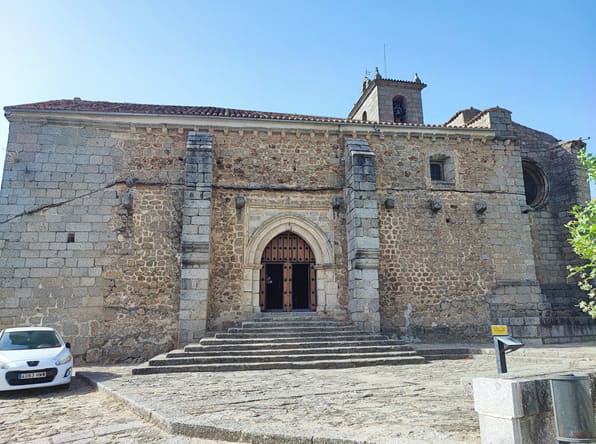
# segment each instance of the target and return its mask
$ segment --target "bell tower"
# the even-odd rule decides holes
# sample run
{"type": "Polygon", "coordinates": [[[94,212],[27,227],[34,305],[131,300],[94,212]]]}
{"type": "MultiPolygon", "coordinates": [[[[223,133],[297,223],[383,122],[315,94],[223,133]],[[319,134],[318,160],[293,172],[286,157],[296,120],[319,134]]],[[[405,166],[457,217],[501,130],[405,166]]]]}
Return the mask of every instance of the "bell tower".
{"type": "Polygon", "coordinates": [[[361,95],[349,114],[348,119],[378,122],[405,123],[423,124],[423,114],[421,92],[426,86],[415,73],[413,81],[383,79],[376,67],[374,79],[364,78],[361,95]]]}

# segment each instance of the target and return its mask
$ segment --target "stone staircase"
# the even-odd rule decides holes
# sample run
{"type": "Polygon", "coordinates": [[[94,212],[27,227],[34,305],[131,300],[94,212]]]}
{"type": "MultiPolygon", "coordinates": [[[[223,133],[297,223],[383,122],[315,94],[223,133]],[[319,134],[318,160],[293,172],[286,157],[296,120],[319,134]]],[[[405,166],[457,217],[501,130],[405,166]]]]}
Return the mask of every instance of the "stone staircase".
{"type": "Polygon", "coordinates": [[[344,368],[383,365],[395,365],[424,363],[425,359],[409,346],[380,334],[366,333],[358,330],[349,322],[320,317],[317,313],[308,312],[300,313],[293,313],[264,313],[257,320],[243,323],[241,328],[230,328],[227,333],[218,333],[214,336],[201,339],[199,343],[186,346],[183,350],[175,350],[169,353],[157,356],[141,366],[133,369],[133,374],[146,374],[184,372],[202,372],[279,369],[309,369],[344,368]]]}

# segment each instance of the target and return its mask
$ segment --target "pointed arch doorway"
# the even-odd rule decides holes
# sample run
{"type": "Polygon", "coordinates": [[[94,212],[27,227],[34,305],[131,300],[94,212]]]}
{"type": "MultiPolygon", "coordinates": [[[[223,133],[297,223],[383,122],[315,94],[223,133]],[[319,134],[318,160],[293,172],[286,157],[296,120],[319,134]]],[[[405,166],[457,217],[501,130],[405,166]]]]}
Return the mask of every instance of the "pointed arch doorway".
{"type": "Polygon", "coordinates": [[[269,242],[263,251],[261,259],[260,284],[260,303],[261,311],[316,311],[316,280],[315,257],[310,247],[301,237],[294,233],[287,231],[278,235],[269,242]]]}

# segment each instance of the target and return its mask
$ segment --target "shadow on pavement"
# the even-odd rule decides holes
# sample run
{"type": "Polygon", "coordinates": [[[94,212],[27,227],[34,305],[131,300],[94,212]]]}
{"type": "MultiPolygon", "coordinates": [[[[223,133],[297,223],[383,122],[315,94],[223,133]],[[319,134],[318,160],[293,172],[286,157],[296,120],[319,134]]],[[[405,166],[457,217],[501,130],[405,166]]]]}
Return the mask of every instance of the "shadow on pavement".
{"type": "Polygon", "coordinates": [[[74,376],[70,387],[58,386],[35,388],[16,388],[13,390],[0,392],[0,400],[6,400],[38,398],[63,397],[74,396],[80,394],[81,390],[77,390],[75,394],[73,385],[77,385],[78,382],[74,376]]]}
{"type": "Polygon", "coordinates": [[[122,377],[122,375],[115,373],[109,372],[93,371],[83,370],[81,371],[77,371],[75,376],[82,378],[86,381],[90,380],[96,382],[102,382],[122,377]]]}

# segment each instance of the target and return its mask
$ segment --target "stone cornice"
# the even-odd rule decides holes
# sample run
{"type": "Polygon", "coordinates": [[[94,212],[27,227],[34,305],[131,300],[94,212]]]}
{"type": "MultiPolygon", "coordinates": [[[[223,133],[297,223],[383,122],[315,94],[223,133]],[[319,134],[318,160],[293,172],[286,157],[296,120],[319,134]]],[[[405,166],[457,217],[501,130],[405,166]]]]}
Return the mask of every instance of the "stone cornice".
{"type": "Polygon", "coordinates": [[[454,137],[492,139],[495,135],[495,131],[489,128],[475,128],[447,127],[428,125],[399,125],[378,123],[348,122],[319,122],[285,121],[262,119],[204,116],[181,116],[146,114],[107,113],[56,111],[12,111],[5,115],[10,122],[22,121],[40,124],[67,124],[92,125],[102,128],[126,131],[138,127],[142,128],[204,130],[237,130],[241,132],[299,132],[305,134],[343,135],[353,137],[358,135],[388,137],[402,135],[408,137],[454,137]]]}

